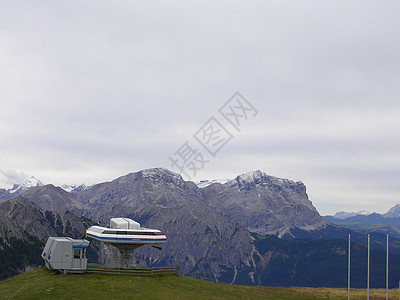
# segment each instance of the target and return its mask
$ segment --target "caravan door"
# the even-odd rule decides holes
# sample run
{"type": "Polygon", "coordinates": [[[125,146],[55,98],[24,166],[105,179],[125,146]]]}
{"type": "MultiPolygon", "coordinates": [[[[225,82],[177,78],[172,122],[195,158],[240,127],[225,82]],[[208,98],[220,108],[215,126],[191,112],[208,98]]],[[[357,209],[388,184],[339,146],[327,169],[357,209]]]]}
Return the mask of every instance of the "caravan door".
{"type": "Polygon", "coordinates": [[[73,261],[72,268],[75,269],[86,269],[86,266],[84,262],[86,257],[85,255],[86,249],[87,248],[73,246],[73,261]]]}

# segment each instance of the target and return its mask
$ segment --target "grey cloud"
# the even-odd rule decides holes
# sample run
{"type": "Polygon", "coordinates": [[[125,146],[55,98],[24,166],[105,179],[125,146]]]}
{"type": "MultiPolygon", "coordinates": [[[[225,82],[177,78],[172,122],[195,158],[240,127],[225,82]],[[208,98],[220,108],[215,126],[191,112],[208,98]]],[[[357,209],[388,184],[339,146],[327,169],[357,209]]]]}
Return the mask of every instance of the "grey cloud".
{"type": "Polygon", "coordinates": [[[396,184],[399,162],[396,157],[400,149],[398,128],[400,124],[399,81],[400,21],[396,14],[400,5],[397,1],[388,1],[383,5],[377,1],[297,2],[254,1],[250,4],[238,1],[146,3],[131,1],[72,1],[56,3],[49,1],[22,1],[5,3],[0,14],[0,96],[1,100],[0,123],[1,168],[27,171],[44,182],[69,183],[85,182],[89,184],[143,168],[155,166],[170,167],[168,157],[187,140],[194,142],[192,135],[212,116],[218,116],[218,109],[237,89],[258,109],[258,116],[244,125],[240,134],[234,131],[234,139],[199,173],[198,178],[226,177],[256,168],[271,174],[306,181],[317,207],[324,213],[344,205],[355,211],[374,206],[375,202],[363,196],[362,189],[381,192],[388,206],[400,200],[396,184]],[[335,184],[347,189],[333,192],[335,184]],[[331,187],[325,193],[323,186],[331,187]]]}
{"type": "Polygon", "coordinates": [[[0,169],[0,188],[9,188],[13,186],[13,184],[18,184],[23,182],[30,177],[30,176],[24,173],[25,172],[20,172],[13,170],[9,170],[11,169],[4,170],[0,169]]]}

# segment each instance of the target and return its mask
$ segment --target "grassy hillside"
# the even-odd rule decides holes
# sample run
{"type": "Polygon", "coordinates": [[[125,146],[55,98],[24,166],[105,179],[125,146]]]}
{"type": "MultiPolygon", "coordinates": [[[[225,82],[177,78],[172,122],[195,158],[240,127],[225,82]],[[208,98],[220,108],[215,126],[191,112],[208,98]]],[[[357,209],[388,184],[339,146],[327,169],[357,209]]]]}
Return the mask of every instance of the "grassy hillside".
{"type": "MultiPolygon", "coordinates": [[[[309,288],[252,287],[220,284],[175,275],[152,277],[121,276],[111,275],[93,275],[89,274],[79,275],[59,275],[44,268],[39,268],[0,282],[0,299],[278,299],[347,299],[347,289],[309,288]]],[[[356,290],[351,291],[351,299],[366,299],[366,290],[356,290]]],[[[385,290],[371,290],[370,294],[372,299],[385,299],[385,290]]],[[[395,299],[399,292],[395,289],[390,291],[390,298],[395,299]]]]}

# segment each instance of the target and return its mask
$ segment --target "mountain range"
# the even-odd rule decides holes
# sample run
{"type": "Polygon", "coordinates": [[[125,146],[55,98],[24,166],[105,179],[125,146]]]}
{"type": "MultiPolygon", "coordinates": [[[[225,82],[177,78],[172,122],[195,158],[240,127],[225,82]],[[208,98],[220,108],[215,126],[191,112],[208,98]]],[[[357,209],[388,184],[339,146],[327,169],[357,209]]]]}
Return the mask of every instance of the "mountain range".
{"type": "Polygon", "coordinates": [[[373,232],[377,233],[386,234],[393,238],[400,239],[400,217],[397,211],[398,209],[398,205],[395,206],[386,213],[382,214],[374,213],[366,215],[351,215],[347,217],[341,218],[337,218],[334,216],[325,216],[324,218],[328,221],[339,226],[350,229],[355,230],[366,232],[373,232]]]}
{"type": "MultiPolygon", "coordinates": [[[[26,191],[34,187],[40,187],[44,185],[40,180],[33,176],[27,179],[20,183],[15,183],[12,187],[8,189],[0,188],[0,201],[2,201],[17,197],[17,196],[26,191]]],[[[64,184],[59,187],[68,192],[77,193],[86,190],[91,187],[84,184],[79,185],[73,184],[64,184]]]]}
{"type": "MultiPolygon", "coordinates": [[[[161,251],[147,246],[135,250],[136,257],[150,266],[179,264],[181,274],[210,279],[220,282],[242,284],[328,286],[342,286],[346,284],[345,273],[341,278],[331,277],[331,271],[335,269],[341,273],[346,267],[346,239],[349,232],[353,233],[355,251],[363,252],[366,248],[362,243],[366,234],[345,229],[326,220],[321,216],[309,200],[303,183],[274,177],[258,171],[242,174],[231,180],[209,182],[198,185],[190,181],[186,181],[178,174],[162,168],[155,168],[128,174],[111,181],[76,190],[67,191],[53,185],[35,186],[18,192],[17,197],[10,200],[10,193],[0,194],[0,221],[0,236],[4,245],[11,246],[11,239],[25,241],[36,239],[43,244],[48,236],[58,235],[76,237],[81,237],[90,224],[98,223],[107,226],[111,217],[129,217],[148,227],[161,229],[167,236],[168,240],[161,251]],[[307,238],[309,242],[298,242],[298,238],[307,238]],[[304,259],[308,264],[295,263],[304,259]]],[[[377,233],[373,237],[372,247],[378,257],[383,245],[384,235],[377,233]]],[[[106,262],[111,263],[119,253],[108,246],[106,253],[106,262]]],[[[400,253],[400,242],[392,240],[393,262],[398,259],[395,253],[400,253]]],[[[92,243],[90,254],[94,261],[99,257],[96,243],[92,243]]],[[[361,270],[364,265],[360,255],[358,265],[353,266],[355,270],[361,270]]],[[[359,280],[354,286],[362,287],[363,281],[359,280]]],[[[392,272],[398,271],[397,266],[392,272]]],[[[379,281],[373,281],[377,286],[379,281]]]]}

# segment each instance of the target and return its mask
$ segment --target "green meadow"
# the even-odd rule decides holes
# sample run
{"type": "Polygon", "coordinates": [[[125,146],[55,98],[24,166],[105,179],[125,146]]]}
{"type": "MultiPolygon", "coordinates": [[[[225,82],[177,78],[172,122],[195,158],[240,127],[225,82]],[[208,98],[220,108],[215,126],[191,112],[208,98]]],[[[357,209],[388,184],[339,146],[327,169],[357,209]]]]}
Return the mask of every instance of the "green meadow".
{"type": "MultiPolygon", "coordinates": [[[[110,275],[76,274],[60,275],[45,268],[32,270],[4,281],[0,282],[0,299],[347,299],[347,289],[323,288],[301,288],[293,287],[289,288],[279,287],[249,286],[241,286],[216,283],[182,276],[172,275],[154,276],[154,277],[123,275],[110,275]]],[[[353,289],[351,293],[351,299],[366,299],[366,289],[353,289]]],[[[385,289],[375,289],[370,291],[370,299],[385,299],[385,289]]],[[[390,299],[398,299],[398,289],[392,289],[389,295],[390,299]]]]}

